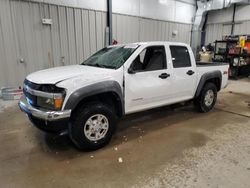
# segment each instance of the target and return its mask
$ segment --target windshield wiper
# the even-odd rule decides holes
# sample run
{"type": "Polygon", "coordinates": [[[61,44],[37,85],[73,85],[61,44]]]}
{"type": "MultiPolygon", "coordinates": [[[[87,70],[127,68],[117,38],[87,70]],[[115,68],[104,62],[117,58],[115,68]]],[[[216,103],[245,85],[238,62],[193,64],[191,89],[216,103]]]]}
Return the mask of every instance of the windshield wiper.
{"type": "Polygon", "coordinates": [[[83,63],[82,65],[92,66],[96,67],[105,68],[110,68],[114,69],[115,67],[107,65],[97,64],[99,63],[91,64],[85,64],[83,63]]]}

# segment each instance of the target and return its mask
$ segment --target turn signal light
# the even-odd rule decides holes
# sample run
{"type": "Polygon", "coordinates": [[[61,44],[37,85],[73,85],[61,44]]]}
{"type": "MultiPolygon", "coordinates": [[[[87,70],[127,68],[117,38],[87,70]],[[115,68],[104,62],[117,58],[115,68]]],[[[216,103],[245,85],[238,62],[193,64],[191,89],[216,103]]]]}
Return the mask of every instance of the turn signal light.
{"type": "Polygon", "coordinates": [[[56,109],[60,109],[62,105],[63,101],[62,97],[61,99],[54,99],[54,106],[56,109]]]}

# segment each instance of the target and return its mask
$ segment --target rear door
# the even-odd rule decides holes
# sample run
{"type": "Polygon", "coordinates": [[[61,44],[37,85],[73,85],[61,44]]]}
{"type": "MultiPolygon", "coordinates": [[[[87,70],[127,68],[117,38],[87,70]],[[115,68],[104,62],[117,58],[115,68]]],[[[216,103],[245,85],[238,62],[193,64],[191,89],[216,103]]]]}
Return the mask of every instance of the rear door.
{"type": "Polygon", "coordinates": [[[173,84],[172,82],[173,95],[176,101],[180,101],[189,99],[193,98],[195,90],[197,77],[195,61],[194,58],[192,61],[190,54],[192,54],[191,49],[189,49],[185,46],[177,45],[170,45],[169,47],[172,60],[173,72],[173,84]]]}

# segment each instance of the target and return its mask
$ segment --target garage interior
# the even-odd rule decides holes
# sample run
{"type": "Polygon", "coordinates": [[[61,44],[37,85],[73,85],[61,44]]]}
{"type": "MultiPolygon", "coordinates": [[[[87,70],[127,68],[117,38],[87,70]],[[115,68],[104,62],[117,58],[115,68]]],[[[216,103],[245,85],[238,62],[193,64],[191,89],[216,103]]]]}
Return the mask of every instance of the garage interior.
{"type": "Polygon", "coordinates": [[[250,38],[250,2],[246,0],[110,0],[76,0],[72,1],[62,0],[0,0],[0,143],[0,187],[157,187],[179,187],[246,188],[250,187],[250,38]],[[19,109],[18,104],[23,88],[23,83],[27,75],[36,71],[61,66],[80,64],[97,51],[111,44],[118,44],[139,42],[162,41],[180,42],[190,45],[197,61],[209,63],[218,62],[228,63],[229,69],[229,79],[227,87],[219,92],[217,102],[213,110],[207,113],[197,113],[192,104],[185,105],[181,104],[166,106],[125,116],[120,119],[115,133],[108,145],[96,151],[81,151],[74,146],[67,134],[58,135],[45,133],[35,128],[26,116],[19,109]]]}

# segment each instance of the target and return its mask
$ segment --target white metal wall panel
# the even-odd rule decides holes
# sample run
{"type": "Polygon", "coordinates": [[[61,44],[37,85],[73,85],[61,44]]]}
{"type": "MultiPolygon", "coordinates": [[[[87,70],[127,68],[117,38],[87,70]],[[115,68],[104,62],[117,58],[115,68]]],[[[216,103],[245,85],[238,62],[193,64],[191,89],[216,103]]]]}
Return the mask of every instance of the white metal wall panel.
{"type": "MultiPolygon", "coordinates": [[[[9,77],[8,76],[8,70],[6,56],[7,55],[5,51],[4,41],[3,34],[3,25],[1,20],[0,21],[0,58],[1,56],[0,61],[0,71],[1,69],[0,76],[0,86],[2,85],[3,87],[4,83],[8,82],[9,77]]],[[[1,7],[3,7],[3,1],[0,1],[0,20],[2,17],[3,15],[2,16],[3,11],[2,13],[2,9],[1,7]]]]}
{"type": "Polygon", "coordinates": [[[106,33],[107,19],[107,14],[104,12],[102,12],[102,30],[101,35],[102,33],[103,46],[104,46],[107,44],[106,41],[107,43],[106,38],[106,33]]]}
{"type": "Polygon", "coordinates": [[[242,35],[248,34],[249,36],[250,32],[250,21],[246,21],[239,23],[235,24],[235,26],[234,33],[237,35],[239,35],[244,34],[242,35]]]}
{"type": "Polygon", "coordinates": [[[62,65],[61,62],[60,44],[59,26],[58,9],[58,7],[53,5],[51,5],[49,6],[50,18],[52,19],[53,23],[51,26],[51,37],[52,55],[53,60],[52,58],[53,63],[51,63],[55,66],[59,66],[62,65]]]}
{"type": "Polygon", "coordinates": [[[216,40],[221,40],[223,36],[228,35],[230,35],[231,31],[231,25],[227,24],[210,24],[206,26],[206,35],[205,42],[206,44],[211,43],[212,43],[216,40]]]}
{"type": "Polygon", "coordinates": [[[90,46],[90,39],[89,34],[90,36],[89,21],[89,14],[88,10],[82,10],[82,20],[83,36],[83,45],[84,55],[84,59],[85,59],[91,55],[90,46]]]}
{"type": "Polygon", "coordinates": [[[106,0],[27,0],[30,1],[44,3],[59,5],[64,6],[78,8],[90,9],[95,10],[106,11],[107,9],[107,4],[106,0]]]}
{"type": "Polygon", "coordinates": [[[100,12],[96,12],[96,38],[97,46],[97,50],[101,50],[99,49],[103,48],[104,45],[103,40],[103,36],[102,34],[104,31],[102,27],[102,13],[100,12]]]}
{"type": "MultiPolygon", "coordinates": [[[[222,36],[229,35],[230,35],[232,27],[232,25],[224,24],[222,27],[222,36]]],[[[220,35],[217,36],[220,37],[220,35]]],[[[223,38],[218,38],[221,39],[223,38]]]]}
{"type": "Polygon", "coordinates": [[[250,9],[250,5],[240,5],[242,6],[237,6],[235,14],[235,21],[245,21],[250,19],[250,14],[249,16],[250,9]]]}
{"type": "Polygon", "coordinates": [[[83,47],[82,30],[81,14],[81,10],[79,9],[75,9],[74,13],[75,23],[75,32],[76,48],[76,62],[81,62],[83,59],[83,47]]]}
{"type": "Polygon", "coordinates": [[[123,38],[124,33],[122,20],[122,16],[121,15],[117,15],[117,39],[119,43],[124,43],[124,36],[123,38]]]}
{"type": "Polygon", "coordinates": [[[1,63],[2,63],[6,64],[2,67],[4,68],[1,72],[3,71],[6,72],[4,79],[4,82],[8,82],[12,85],[14,84],[14,80],[18,80],[17,71],[17,65],[16,67],[17,62],[15,58],[15,49],[14,45],[15,43],[13,35],[13,29],[12,31],[11,21],[10,6],[9,2],[7,0],[3,0],[1,1],[0,2],[0,14],[1,32],[2,44],[3,53],[5,54],[5,58],[4,59],[0,59],[1,63]]]}
{"type": "Polygon", "coordinates": [[[117,39],[117,24],[118,26],[117,21],[117,15],[116,14],[112,14],[112,30],[113,28],[112,33],[113,39],[117,39]]]}
{"type": "Polygon", "coordinates": [[[69,54],[69,64],[76,64],[76,42],[75,33],[74,16],[74,12],[73,8],[66,8],[66,10],[67,18],[66,16],[67,22],[67,28],[68,38],[69,54]]]}
{"type": "Polygon", "coordinates": [[[90,32],[89,30],[90,34],[89,32],[90,46],[90,51],[92,55],[95,51],[96,53],[97,48],[96,39],[96,27],[95,12],[93,11],[89,11],[89,26],[90,32]]]}
{"type": "MultiPolygon", "coordinates": [[[[228,23],[232,22],[233,9],[232,5],[230,8],[219,10],[209,12],[208,17],[206,29],[206,43],[211,43],[215,41],[215,40],[219,40],[222,39],[222,36],[231,34],[231,31],[232,25],[228,23]]],[[[245,34],[250,34],[250,18],[249,13],[250,9],[250,5],[241,5],[236,7],[235,17],[236,25],[235,23],[234,33],[232,33],[236,35],[245,34]]]]}
{"type": "Polygon", "coordinates": [[[230,7],[225,9],[219,10],[215,10],[209,11],[207,20],[207,24],[216,23],[221,23],[228,22],[232,21],[233,11],[233,6],[230,7]]]}
{"type": "MultiPolygon", "coordinates": [[[[42,35],[42,41],[43,49],[42,47],[43,54],[44,68],[54,67],[53,60],[51,36],[51,26],[49,25],[41,25],[40,30],[40,31],[42,35]]],[[[42,23],[41,22],[41,18],[42,18],[50,19],[49,9],[49,5],[47,4],[40,4],[41,17],[39,21],[39,19],[35,21],[42,23]]],[[[30,32],[31,28],[27,26],[24,26],[25,30],[25,32],[30,32]]],[[[29,41],[26,43],[30,43],[31,48],[35,46],[37,44],[33,43],[33,44],[29,41]]],[[[28,73],[34,72],[34,70],[28,70],[28,73]]],[[[32,17],[33,15],[31,14],[29,15],[26,16],[28,17],[32,17]]],[[[23,3],[23,5],[25,4],[27,3],[23,3]]],[[[29,40],[31,39],[27,39],[25,40],[29,40]]],[[[27,9],[23,10],[26,11],[26,10],[27,9]]]]}
{"type": "MultiPolygon", "coordinates": [[[[211,43],[212,43],[216,40],[220,40],[225,35],[230,35],[231,31],[232,25],[228,24],[210,24],[206,26],[206,44],[211,43]]],[[[250,21],[245,21],[241,23],[237,23],[235,24],[234,33],[235,35],[246,34],[250,34],[250,21]]]]}
{"type": "Polygon", "coordinates": [[[196,10],[196,6],[194,4],[190,5],[192,4],[187,4],[179,1],[175,1],[175,21],[178,22],[183,23],[187,23],[191,24],[192,22],[192,20],[195,15],[196,10]]]}
{"type": "Polygon", "coordinates": [[[124,43],[140,41],[156,41],[163,40],[178,41],[188,43],[190,42],[191,28],[191,24],[186,24],[167,22],[165,21],[142,18],[117,14],[113,14],[113,38],[115,39],[120,43],[124,43]],[[176,29],[178,33],[177,36],[173,36],[172,33],[176,29]]]}
{"type": "MultiPolygon", "coordinates": [[[[113,3],[113,12],[115,13],[136,16],[140,17],[140,16],[149,18],[154,19],[158,19],[167,21],[191,23],[192,17],[194,16],[196,7],[196,0],[113,0],[112,5],[113,3]]],[[[28,1],[53,4],[70,7],[87,9],[103,11],[107,11],[107,0],[26,0],[28,1]]],[[[217,0],[220,1],[222,0],[217,0]]]]}
{"type": "MultiPolygon", "coordinates": [[[[26,75],[32,72],[50,67],[80,63],[92,54],[105,45],[105,31],[107,19],[106,12],[96,11],[44,3],[32,1],[6,0],[0,0],[0,87],[4,86],[21,85],[26,75]],[[52,19],[52,25],[46,25],[42,24],[42,18],[52,19]],[[24,63],[20,64],[20,59],[24,59],[24,63]]],[[[188,43],[190,36],[190,24],[179,24],[165,21],[118,14],[113,14],[113,38],[122,43],[152,40],[176,40],[188,43]],[[173,29],[178,29],[179,34],[174,38],[172,34],[173,29]]]]}
{"type": "Polygon", "coordinates": [[[60,52],[61,58],[60,56],[61,65],[65,65],[69,63],[69,53],[68,38],[67,31],[66,12],[66,8],[64,7],[59,6],[58,9],[59,32],[60,40],[60,52]]]}
{"type": "Polygon", "coordinates": [[[139,18],[137,17],[129,16],[125,15],[113,14],[113,39],[117,40],[120,43],[124,43],[135,42],[139,41],[139,18]]]}

